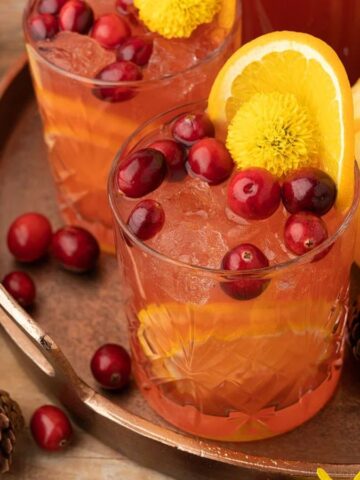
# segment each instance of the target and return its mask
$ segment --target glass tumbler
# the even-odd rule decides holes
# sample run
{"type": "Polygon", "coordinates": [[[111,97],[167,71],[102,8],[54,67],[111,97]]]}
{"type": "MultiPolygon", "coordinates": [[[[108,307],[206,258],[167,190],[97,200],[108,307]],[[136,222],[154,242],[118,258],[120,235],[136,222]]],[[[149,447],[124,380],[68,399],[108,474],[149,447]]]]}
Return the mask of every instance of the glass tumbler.
{"type": "MultiPolygon", "coordinates": [[[[128,319],[134,374],[139,388],[151,407],[161,416],[178,428],[197,436],[224,441],[246,441],[263,439],[289,431],[312,417],[329,401],[337,386],[342,368],[344,348],[344,333],[348,309],[349,277],[354,245],[354,214],[358,201],[358,174],[352,206],[341,219],[335,231],[325,242],[309,253],[263,269],[244,272],[231,272],[189,264],[163,254],[134,236],[127,226],[127,214],[136,205],[117,190],[115,173],[129,153],[143,147],[177,116],[196,109],[185,105],[154,118],[138,128],[123,145],[115,159],[109,181],[109,195],[115,223],[117,256],[124,299],[123,304],[128,319]],[[248,300],[237,300],[226,293],[227,286],[249,280],[262,281],[268,285],[259,297],[248,300]],[[312,261],[330,247],[329,253],[319,261],[312,261]]],[[[165,210],[165,221],[173,212],[165,210]]]]}
{"type": "MultiPolygon", "coordinates": [[[[58,57],[64,54],[62,42],[53,54],[48,50],[52,48],[52,41],[43,41],[41,49],[37,48],[29,33],[28,20],[36,11],[38,0],[29,0],[24,15],[24,31],[26,44],[35,91],[42,119],[49,160],[54,179],[57,187],[59,208],[66,223],[80,225],[90,230],[98,239],[103,250],[114,252],[114,244],[111,214],[106,195],[106,183],[111,163],[119,146],[137,126],[148,118],[175,105],[179,100],[192,101],[207,97],[214,78],[225,61],[240,44],[240,7],[238,3],[233,24],[218,48],[188,68],[169,75],[165,70],[158,78],[129,82],[110,83],[92,78],[94,72],[88,72],[89,76],[72,73],[57,65],[58,57]],[[97,92],[121,87],[125,92],[130,92],[125,101],[113,102],[98,99],[97,92]]],[[[71,40],[77,64],[74,68],[81,68],[82,56],[91,56],[97,63],[107,52],[99,52],[94,43],[85,42],[85,35],[79,35],[71,40]]],[[[116,1],[87,0],[98,14],[105,13],[107,5],[114,5],[116,1]]],[[[176,43],[168,53],[165,47],[163,55],[171,54],[176,62],[176,43]]],[[[73,61],[71,56],[64,59],[64,65],[73,61]]]]}

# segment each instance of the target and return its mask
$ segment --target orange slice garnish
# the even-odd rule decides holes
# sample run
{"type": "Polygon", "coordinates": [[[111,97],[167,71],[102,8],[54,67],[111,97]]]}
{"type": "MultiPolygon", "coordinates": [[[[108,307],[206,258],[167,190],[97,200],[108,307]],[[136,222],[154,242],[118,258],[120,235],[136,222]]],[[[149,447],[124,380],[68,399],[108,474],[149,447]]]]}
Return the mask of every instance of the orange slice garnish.
{"type": "Polygon", "coordinates": [[[344,67],[334,51],[324,42],[310,35],[287,31],[270,33],[244,45],[227,61],[214,82],[209,99],[208,111],[220,137],[227,138],[227,145],[240,169],[251,165],[263,166],[279,174],[285,174],[293,169],[308,165],[313,165],[323,169],[335,180],[338,190],[336,205],[340,210],[347,210],[352,204],[354,188],[354,156],[353,111],[351,89],[344,67]],[[261,112],[269,114],[267,119],[261,112]]]}

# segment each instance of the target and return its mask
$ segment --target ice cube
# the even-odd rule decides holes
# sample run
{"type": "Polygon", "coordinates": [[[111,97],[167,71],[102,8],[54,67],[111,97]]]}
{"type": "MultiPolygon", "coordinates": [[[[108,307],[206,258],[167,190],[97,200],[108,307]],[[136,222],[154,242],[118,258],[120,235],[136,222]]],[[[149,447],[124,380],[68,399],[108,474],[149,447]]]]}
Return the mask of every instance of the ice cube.
{"type": "Polygon", "coordinates": [[[61,32],[51,40],[45,40],[37,43],[37,49],[42,56],[55,65],[69,72],[89,78],[94,78],[101,69],[116,60],[115,53],[104,49],[94,40],[86,35],[81,35],[77,33],[69,32],[61,32]]]}
{"type": "Polygon", "coordinates": [[[223,214],[223,202],[219,201],[219,191],[200,179],[187,176],[182,182],[165,182],[160,189],[153,193],[152,197],[162,205],[167,215],[167,221],[171,226],[183,221],[203,222],[218,215],[223,214]]]}
{"type": "Polygon", "coordinates": [[[192,66],[198,61],[195,53],[194,46],[190,40],[184,39],[173,39],[169,40],[159,36],[154,36],[153,52],[145,72],[146,78],[157,78],[166,75],[182,71],[192,66]]]}
{"type": "MultiPolygon", "coordinates": [[[[163,254],[169,257],[191,265],[215,268],[220,268],[222,258],[229,249],[225,240],[220,232],[211,228],[207,222],[190,222],[184,221],[164,229],[152,240],[152,247],[163,254]]],[[[197,271],[168,264],[153,257],[152,262],[152,275],[158,287],[175,301],[202,304],[207,302],[216,283],[213,277],[197,271]]]]}

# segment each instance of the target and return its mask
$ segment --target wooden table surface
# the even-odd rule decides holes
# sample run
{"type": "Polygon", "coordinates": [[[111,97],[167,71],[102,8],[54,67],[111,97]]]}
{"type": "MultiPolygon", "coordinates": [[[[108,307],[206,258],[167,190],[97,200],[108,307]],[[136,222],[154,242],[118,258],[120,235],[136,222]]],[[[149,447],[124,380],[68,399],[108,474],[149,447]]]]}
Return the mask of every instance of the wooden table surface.
{"type": "MultiPolygon", "coordinates": [[[[27,427],[18,443],[12,472],[7,477],[19,480],[91,480],[165,480],[170,478],[138,466],[116,452],[102,444],[82,430],[76,428],[74,445],[64,452],[53,454],[47,454],[35,446],[27,427]]],[[[45,396],[38,387],[31,382],[8,346],[9,339],[0,331],[0,388],[9,391],[14,398],[18,401],[23,411],[27,424],[34,409],[45,403],[55,403],[53,399],[45,396]]],[[[0,0],[0,80],[11,64],[23,50],[21,18],[25,0],[0,0]]],[[[7,272],[0,272],[1,277],[7,272]]]]}

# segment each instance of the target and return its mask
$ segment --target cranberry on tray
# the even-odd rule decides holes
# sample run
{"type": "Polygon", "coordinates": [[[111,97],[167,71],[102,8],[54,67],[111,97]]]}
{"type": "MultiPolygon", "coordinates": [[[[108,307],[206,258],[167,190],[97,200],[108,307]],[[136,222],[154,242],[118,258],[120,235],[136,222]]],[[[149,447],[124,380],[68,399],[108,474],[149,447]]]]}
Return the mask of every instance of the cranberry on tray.
{"type": "Polygon", "coordinates": [[[108,343],[102,346],[93,354],[90,365],[93,376],[103,388],[114,390],[119,390],[126,386],[129,383],[131,371],[131,360],[127,351],[120,345],[108,343]]]}
{"type": "Polygon", "coordinates": [[[34,283],[31,277],[27,273],[20,271],[15,271],[9,273],[3,278],[2,283],[4,287],[14,298],[22,307],[26,308],[32,306],[35,300],[36,292],[36,288],[34,283]]]}
{"type": "Polygon", "coordinates": [[[66,226],[56,231],[52,238],[51,251],[53,256],[65,269],[80,273],[90,271],[96,266],[100,252],[99,244],[93,235],[88,231],[83,228],[76,226],[66,226]]]}
{"type": "Polygon", "coordinates": [[[25,262],[33,262],[38,260],[46,255],[51,242],[52,234],[52,228],[48,219],[42,214],[30,212],[22,215],[16,218],[10,226],[7,236],[7,243],[9,250],[18,261],[25,262]]]}

